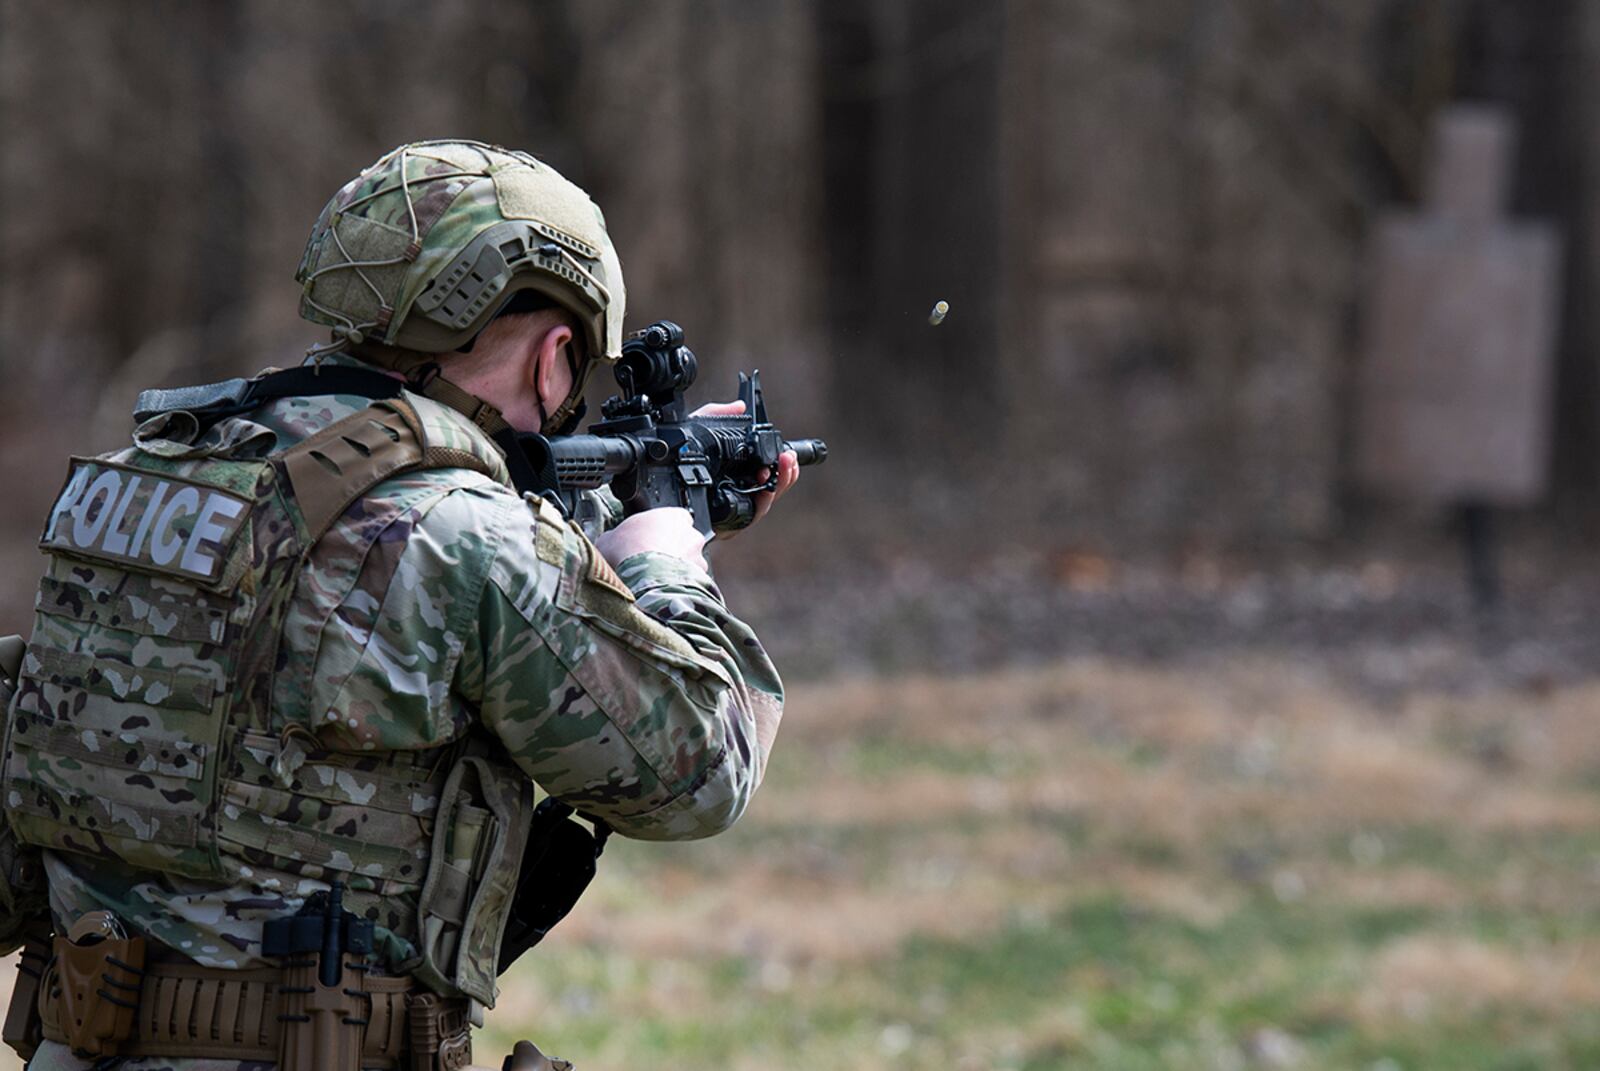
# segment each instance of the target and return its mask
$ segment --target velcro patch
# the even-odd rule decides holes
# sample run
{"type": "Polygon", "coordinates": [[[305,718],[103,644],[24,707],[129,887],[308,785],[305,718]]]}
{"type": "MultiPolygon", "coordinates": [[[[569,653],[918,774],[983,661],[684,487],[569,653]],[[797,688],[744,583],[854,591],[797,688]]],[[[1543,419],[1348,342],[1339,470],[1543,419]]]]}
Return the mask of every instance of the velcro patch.
{"type": "Polygon", "coordinates": [[[621,579],[597,548],[591,545],[588,549],[588,561],[587,576],[589,580],[602,586],[630,602],[636,601],[632,591],[621,579]]]}
{"type": "Polygon", "coordinates": [[[221,579],[229,548],[248,518],[249,502],[213,486],[98,460],[75,459],[64,487],[50,513],[40,545],[43,550],[94,557],[192,581],[215,582],[221,579]]]}

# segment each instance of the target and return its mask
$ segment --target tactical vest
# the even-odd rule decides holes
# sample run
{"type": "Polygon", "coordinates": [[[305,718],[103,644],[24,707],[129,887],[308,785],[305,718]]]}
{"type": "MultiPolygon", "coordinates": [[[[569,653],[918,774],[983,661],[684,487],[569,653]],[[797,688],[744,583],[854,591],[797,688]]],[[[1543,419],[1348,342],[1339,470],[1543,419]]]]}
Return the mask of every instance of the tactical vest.
{"type": "Polygon", "coordinates": [[[263,457],[215,435],[184,448],[182,433],[95,458],[75,458],[40,541],[50,560],[37,597],[35,624],[6,726],[3,784],[5,815],[23,842],[60,852],[118,859],[134,868],[225,881],[224,857],[345,885],[350,909],[397,897],[420,904],[415,918],[383,923],[416,946],[417,956],[394,965],[444,993],[494,1003],[495,962],[528,832],[533,785],[486,736],[419,753],[339,750],[316,728],[327,712],[295,708],[296,689],[275,689],[287,658],[279,648],[285,614],[311,548],[354,502],[392,475],[423,468],[469,468],[501,480],[505,472],[488,441],[453,426],[433,443],[418,410],[438,404],[409,394],[376,403],[285,450],[263,457]]]}

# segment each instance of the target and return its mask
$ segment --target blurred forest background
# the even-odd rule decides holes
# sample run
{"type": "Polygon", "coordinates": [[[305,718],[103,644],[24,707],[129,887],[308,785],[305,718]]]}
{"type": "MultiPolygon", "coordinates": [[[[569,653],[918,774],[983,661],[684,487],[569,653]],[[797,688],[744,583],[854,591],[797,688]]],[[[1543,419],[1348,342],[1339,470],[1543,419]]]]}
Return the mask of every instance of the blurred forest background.
{"type": "MultiPolygon", "coordinates": [[[[33,444],[16,486],[30,516],[54,488],[33,458],[118,442],[135,389],[292,361],[317,333],[297,319],[293,270],[315,211],[348,176],[400,140],[454,133],[532,149],[591,190],[607,212],[625,261],[635,324],[670,315],[686,325],[706,364],[704,389],[729,393],[735,368],[762,365],[785,424],[829,436],[842,463],[809,482],[855,536],[890,551],[1036,545],[1119,557],[1235,549],[1289,551],[1345,534],[1369,515],[1347,479],[1361,258],[1375,211],[1419,196],[1429,122],[1444,103],[1463,98],[1507,103],[1524,126],[1512,211],[1562,223],[1569,251],[1555,456],[1559,494],[1541,520],[1572,534],[1600,485],[1596,306],[1600,130],[1591,120],[1598,15],[1572,0],[1516,5],[1445,0],[952,2],[384,3],[7,3],[0,29],[0,197],[7,254],[0,317],[8,440],[33,444]],[[954,310],[936,331],[926,313],[941,298],[954,310]]],[[[798,565],[846,552],[795,539],[798,565]]]]}
{"type": "Polygon", "coordinates": [[[1600,1062],[1600,801],[1597,510],[1600,488],[1600,4],[1590,0],[479,0],[451,2],[0,0],[0,613],[26,628],[39,519],[65,471],[64,457],[119,445],[136,391],[292,363],[319,334],[297,318],[293,272],[316,211],[359,168],[403,140],[460,135],[531,150],[586,187],[604,207],[627,274],[631,327],[676,318],[702,359],[704,398],[731,395],[735,369],[760,367],[780,426],[829,439],[832,454],[768,522],[717,559],[731,603],[758,623],[795,688],[768,792],[737,831],[707,846],[616,845],[598,893],[518,973],[493,1029],[537,1036],[584,1066],[873,1067],[1584,1067],[1600,1062]],[[1379,212],[1419,200],[1432,120],[1461,100],[1503,105],[1521,126],[1509,212],[1554,223],[1564,241],[1549,495],[1505,519],[1507,605],[1492,624],[1473,617],[1442,512],[1365,496],[1352,477],[1366,251],[1379,212]]]}

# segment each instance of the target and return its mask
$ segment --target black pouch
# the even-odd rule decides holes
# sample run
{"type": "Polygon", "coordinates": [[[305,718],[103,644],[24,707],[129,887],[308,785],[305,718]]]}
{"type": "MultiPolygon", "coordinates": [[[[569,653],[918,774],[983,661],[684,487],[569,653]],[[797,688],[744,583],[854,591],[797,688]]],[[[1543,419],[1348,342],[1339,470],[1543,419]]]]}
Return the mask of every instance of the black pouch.
{"type": "Polygon", "coordinates": [[[515,895],[498,957],[499,972],[503,974],[510,964],[538,943],[559,922],[568,915],[595,876],[597,863],[611,830],[602,820],[592,819],[593,831],[574,818],[573,808],[549,796],[535,807],[515,895]]]}
{"type": "Polygon", "coordinates": [[[42,1042],[42,1023],[38,1006],[41,985],[50,962],[50,941],[47,933],[42,936],[30,937],[24,945],[16,968],[17,973],[0,1037],[27,1063],[42,1042]]]}

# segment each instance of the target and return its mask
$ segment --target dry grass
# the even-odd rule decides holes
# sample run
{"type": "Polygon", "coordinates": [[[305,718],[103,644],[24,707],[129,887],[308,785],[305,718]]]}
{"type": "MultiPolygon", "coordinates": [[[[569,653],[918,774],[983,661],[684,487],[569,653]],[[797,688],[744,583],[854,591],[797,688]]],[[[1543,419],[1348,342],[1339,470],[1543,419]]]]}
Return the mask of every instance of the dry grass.
{"type": "Polygon", "coordinates": [[[524,1018],[525,1008],[496,1014],[496,1027],[514,1033],[510,1020],[582,1039],[599,1066],[626,1066],[632,1053],[761,1052],[768,1066],[945,1066],[982,1050],[995,1067],[1137,1066],[1164,1044],[1204,1059],[1261,1061],[1252,1029],[1224,1024],[1231,1001],[1315,1035],[1318,1023],[1341,1024],[1321,1051],[1313,1037],[1294,1042],[1332,1067],[1365,1051],[1408,1065],[1408,1053],[1447,1043],[1433,1033],[1466,1013],[1547,1036],[1589,1031],[1592,903],[1600,884],[1600,801],[1593,779],[1599,687],[1472,695],[1416,694],[1380,708],[1305,668],[1237,656],[1180,672],[1092,659],[961,679],[848,680],[803,688],[793,696],[772,781],[739,830],[722,842],[688,847],[626,846],[593,900],[516,979],[567,975],[574,958],[698,964],[702,978],[732,970],[749,984],[693,987],[668,1001],[667,1022],[725,1023],[726,1037],[673,1040],[593,1016],[524,1018]],[[1085,974],[1063,961],[1064,988],[1025,1016],[963,1022],[905,1046],[894,1016],[908,1016],[896,980],[911,950],[936,946],[958,961],[1030,925],[1055,934],[1075,908],[1109,900],[1174,936],[1119,968],[1115,949],[1085,974]],[[1097,1022],[1092,999],[1122,969],[1161,979],[1192,977],[1204,998],[1180,997],[1164,1042],[1118,1047],[1118,1023],[1097,1022]],[[782,1008],[803,1041],[775,1056],[756,1030],[782,1008]],[[834,1026],[841,987],[880,1016],[834,1026]],[[1207,934],[1250,949],[1207,947],[1207,934]],[[1259,935],[1242,920],[1268,919],[1259,935]]]}
{"type": "Polygon", "coordinates": [[[1573,942],[1557,947],[1511,949],[1460,936],[1419,935],[1390,942],[1372,961],[1369,985],[1357,1004],[1363,1020],[1391,1026],[1398,1019],[1415,1021],[1437,1016],[1451,1017],[1470,1016],[1498,1006],[1522,1008],[1558,1017],[1578,1009],[1600,1007],[1600,943],[1593,941],[1573,942]]]}

